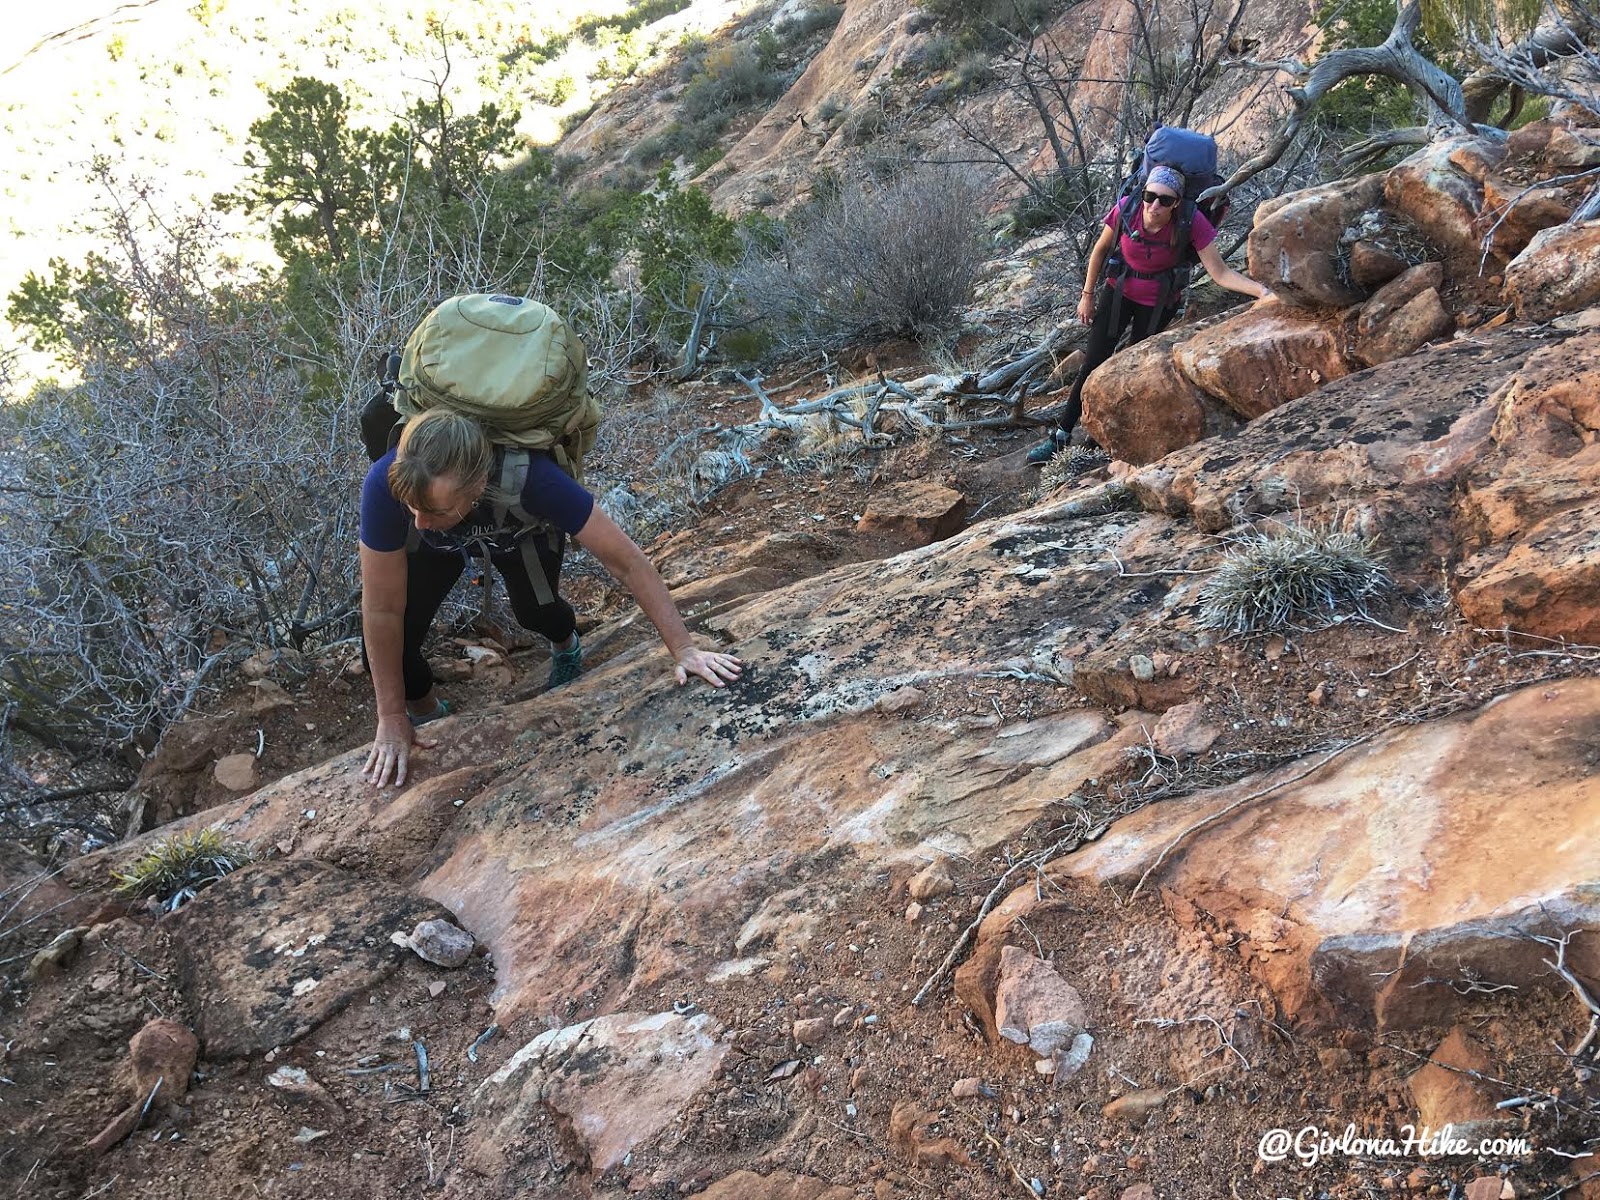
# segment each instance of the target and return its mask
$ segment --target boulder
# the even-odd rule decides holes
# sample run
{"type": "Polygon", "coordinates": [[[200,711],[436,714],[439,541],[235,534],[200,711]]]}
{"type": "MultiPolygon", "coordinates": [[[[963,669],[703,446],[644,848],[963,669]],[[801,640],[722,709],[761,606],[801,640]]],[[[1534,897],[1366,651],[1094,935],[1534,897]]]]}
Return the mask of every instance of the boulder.
{"type": "Polygon", "coordinates": [[[1453,334],[1456,328],[1455,321],[1435,289],[1430,287],[1409,300],[1399,309],[1389,313],[1363,333],[1358,334],[1352,348],[1352,355],[1357,361],[1370,366],[1400,358],[1413,353],[1430,342],[1453,334]]]}
{"type": "Polygon", "coordinates": [[[1564,224],[1540,231],[1506,268],[1504,294],[1521,321],[1540,322],[1600,302],[1600,221],[1588,221],[1573,225],[1564,224]]]}
{"type": "Polygon", "coordinates": [[[1493,548],[1464,562],[1455,573],[1455,597],[1465,619],[1484,630],[1510,630],[1543,638],[1593,644],[1600,640],[1600,501],[1592,501],[1558,513],[1532,526],[1514,545],[1493,548]]]}
{"type": "Polygon", "coordinates": [[[966,516],[966,499],[961,493],[928,480],[912,480],[889,486],[874,493],[856,527],[858,534],[886,541],[901,549],[913,549],[946,539],[962,529],[966,516]]]}
{"type": "Polygon", "coordinates": [[[1380,287],[1405,271],[1411,264],[1401,255],[1394,250],[1378,242],[1362,238],[1352,243],[1349,250],[1350,272],[1351,282],[1361,289],[1369,291],[1380,287]]]}
{"type": "MultiPolygon", "coordinates": [[[[1145,808],[1116,824],[1102,839],[1055,864],[1067,876],[1130,887],[1155,867],[1144,886],[1198,907],[1234,934],[1242,960],[1273,990],[1288,1016],[1404,1028],[1445,1018],[1467,1001],[1448,982],[1462,977],[1518,981],[1521,986],[1565,989],[1566,984],[1539,964],[1546,947],[1513,933],[1594,927],[1600,904],[1591,882],[1600,868],[1600,840],[1572,836],[1600,819],[1600,768],[1592,753],[1593,730],[1600,721],[1600,680],[1579,678],[1523,689],[1474,712],[1385,734],[1310,773],[1302,762],[1223,788],[1145,808]]],[[[1600,963],[1600,934],[1575,937],[1568,962],[1587,975],[1600,963]]]]}
{"type": "Polygon", "coordinates": [[[1230,410],[1248,421],[1350,372],[1350,368],[1341,351],[1341,337],[1337,323],[1279,305],[1259,306],[1215,324],[1173,347],[1173,360],[1179,371],[1193,386],[1223,402],[1230,410]]]}
{"type": "Polygon", "coordinates": [[[1600,442],[1584,446],[1578,453],[1562,457],[1536,455],[1525,448],[1510,451],[1505,462],[1509,468],[1475,481],[1462,498],[1460,509],[1464,548],[1478,553],[1487,548],[1491,556],[1477,564],[1478,571],[1498,561],[1512,541],[1525,539],[1529,531],[1552,514],[1585,505],[1600,493],[1600,442]]]}
{"type": "Polygon", "coordinates": [[[1173,348],[1195,334],[1192,326],[1155,335],[1113,356],[1088,377],[1083,390],[1083,426],[1095,440],[1117,459],[1136,464],[1150,463],[1173,451],[1238,425],[1238,418],[1225,407],[1210,398],[1179,371],[1173,360],[1173,348]]]}
{"type": "Polygon", "coordinates": [[[1371,529],[1381,530],[1392,565],[1399,567],[1455,556],[1454,489],[1491,449],[1496,393],[1540,343],[1523,330],[1497,329],[1470,341],[1450,342],[1345,378],[1249,423],[1231,438],[1206,442],[1171,455],[1157,465],[1127,475],[1123,481],[1146,510],[1187,517],[1202,531],[1219,531],[1275,514],[1327,512],[1342,519],[1358,509],[1371,529]]]}
{"type": "Polygon", "coordinates": [[[1544,164],[1545,155],[1551,139],[1557,130],[1564,128],[1565,122],[1548,118],[1531,122],[1509,133],[1505,143],[1505,153],[1501,165],[1505,168],[1515,168],[1522,173],[1539,170],[1544,164]]]}
{"type": "Polygon", "coordinates": [[[1249,239],[1249,274],[1289,303],[1311,307],[1343,308],[1362,300],[1365,294],[1340,273],[1340,245],[1346,229],[1356,224],[1363,211],[1379,205],[1384,196],[1384,175],[1374,174],[1356,180],[1340,181],[1295,193],[1278,205],[1259,209],[1249,239]]]}
{"type": "Polygon", "coordinates": [[[1361,336],[1369,335],[1392,315],[1426,291],[1437,291],[1444,284],[1444,268],[1442,262],[1432,261],[1411,267],[1377,290],[1369,300],[1361,306],[1356,319],[1355,332],[1361,336]]]}
{"type": "Polygon", "coordinates": [[[1384,178],[1384,202],[1389,211],[1409,220],[1440,253],[1451,279],[1461,282],[1477,279],[1480,254],[1479,216],[1483,203],[1483,186],[1459,164],[1465,151],[1475,155],[1493,152],[1480,139],[1458,137],[1437,142],[1423,148],[1389,170],[1384,178]]]}
{"type": "Polygon", "coordinates": [[[1600,128],[1585,128],[1571,127],[1563,124],[1554,129],[1544,152],[1543,159],[1546,169],[1556,173],[1585,171],[1600,165],[1600,128]]]}
{"type": "Polygon", "coordinates": [[[1484,182],[1485,218],[1493,228],[1492,250],[1501,260],[1508,260],[1518,255],[1541,230],[1564,223],[1572,213],[1575,203],[1571,195],[1562,187],[1517,185],[1493,175],[1484,182]]]}
{"type": "Polygon", "coordinates": [[[1454,140],[1448,157],[1450,164],[1471,179],[1481,184],[1498,168],[1507,161],[1508,156],[1506,147],[1492,138],[1470,137],[1461,137],[1454,140]]]}
{"type": "Polygon", "coordinates": [[[1600,333],[1589,331],[1532,353],[1493,396],[1496,413],[1492,434],[1499,455],[1481,463],[1468,484],[1460,509],[1466,548],[1475,552],[1523,539],[1532,527],[1554,514],[1588,503],[1600,489],[1600,333]]]}

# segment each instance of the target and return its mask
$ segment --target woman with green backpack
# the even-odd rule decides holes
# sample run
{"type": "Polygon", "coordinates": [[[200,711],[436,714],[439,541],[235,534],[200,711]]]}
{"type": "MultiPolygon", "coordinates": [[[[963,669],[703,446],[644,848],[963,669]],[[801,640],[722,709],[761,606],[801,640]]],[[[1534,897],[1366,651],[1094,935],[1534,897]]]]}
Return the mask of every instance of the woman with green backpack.
{"type": "Polygon", "coordinates": [[[583,350],[554,312],[536,302],[498,295],[452,298],[433,311],[408,341],[399,371],[392,445],[383,451],[382,438],[369,439],[374,461],[362,486],[360,539],[363,645],[377,700],[377,730],[362,773],[377,786],[405,783],[412,748],[433,745],[416,728],[449,712],[421,649],[435,615],[471,556],[485,557],[502,578],[517,622],[551,641],[551,687],[571,681],[582,670],[575,612],[557,593],[565,539],[574,536],[633,596],[667,645],[680,686],[693,674],[720,688],[742,674],[738,657],[695,646],[661,576],[642,551],[597,504],[580,482],[582,457],[591,444],[598,411],[583,393],[583,350]]]}

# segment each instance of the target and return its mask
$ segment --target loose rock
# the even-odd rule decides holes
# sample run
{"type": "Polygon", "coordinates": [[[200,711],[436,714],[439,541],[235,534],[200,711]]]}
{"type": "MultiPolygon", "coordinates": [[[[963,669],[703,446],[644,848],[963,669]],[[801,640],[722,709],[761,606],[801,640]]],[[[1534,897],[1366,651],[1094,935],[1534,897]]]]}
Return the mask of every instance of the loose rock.
{"type": "Polygon", "coordinates": [[[931,863],[922,871],[912,878],[908,885],[909,893],[915,901],[926,902],[952,893],[955,889],[954,882],[949,872],[948,859],[942,856],[931,863]]]}
{"type": "Polygon", "coordinates": [[[456,969],[467,962],[476,946],[476,941],[469,933],[446,921],[439,919],[429,919],[418,923],[404,943],[427,962],[449,969],[456,969]]]}
{"type": "Polygon", "coordinates": [[[1028,1045],[1038,1055],[1049,1056],[1083,1032],[1088,1019],[1082,996],[1048,964],[1019,948],[1008,946],[1002,950],[999,981],[996,991],[995,1012],[999,1034],[1015,1043],[1028,1045]]]}

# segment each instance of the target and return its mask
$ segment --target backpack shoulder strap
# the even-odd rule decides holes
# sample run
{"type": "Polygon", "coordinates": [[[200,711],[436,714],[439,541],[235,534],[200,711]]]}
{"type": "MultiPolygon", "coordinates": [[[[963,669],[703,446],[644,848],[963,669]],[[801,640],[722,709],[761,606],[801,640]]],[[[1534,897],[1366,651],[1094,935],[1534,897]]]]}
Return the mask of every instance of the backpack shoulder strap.
{"type": "Polygon", "coordinates": [[[555,603],[556,594],[537,552],[535,538],[543,534],[556,543],[561,535],[549,527],[549,523],[528,513],[522,502],[524,489],[531,464],[531,452],[524,448],[512,446],[496,446],[498,469],[492,509],[496,526],[504,528],[512,520],[522,527],[516,539],[522,562],[538,603],[542,606],[555,603]]]}

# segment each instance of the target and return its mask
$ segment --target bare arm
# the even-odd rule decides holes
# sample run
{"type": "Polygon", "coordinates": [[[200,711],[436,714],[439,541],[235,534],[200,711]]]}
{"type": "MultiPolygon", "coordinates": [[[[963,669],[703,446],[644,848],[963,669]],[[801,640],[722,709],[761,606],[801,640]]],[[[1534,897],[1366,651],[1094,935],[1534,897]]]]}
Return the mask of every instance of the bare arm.
{"type": "Polygon", "coordinates": [[[1088,325],[1092,321],[1094,312],[1094,293],[1104,266],[1112,251],[1116,238],[1116,232],[1111,226],[1104,226],[1090,254],[1078,311],[1079,320],[1088,325]]]}
{"type": "Polygon", "coordinates": [[[433,743],[418,737],[407,714],[401,665],[407,578],[407,557],[405,551],[377,552],[362,544],[360,548],[363,635],[376,698],[377,732],[363,773],[378,787],[392,780],[397,786],[405,782],[410,751],[413,746],[430,747],[433,743]]]}
{"type": "Polygon", "coordinates": [[[1267,287],[1228,266],[1214,242],[1197,251],[1200,262],[1212,280],[1224,288],[1260,299],[1271,298],[1273,294],[1267,287]]]}
{"type": "Polygon", "coordinates": [[[576,537],[584,547],[596,556],[611,575],[628,590],[658,632],[675,661],[677,681],[683,685],[691,672],[718,687],[740,675],[741,663],[735,656],[697,649],[661,576],[643,552],[604,511],[596,507],[576,537]]]}

